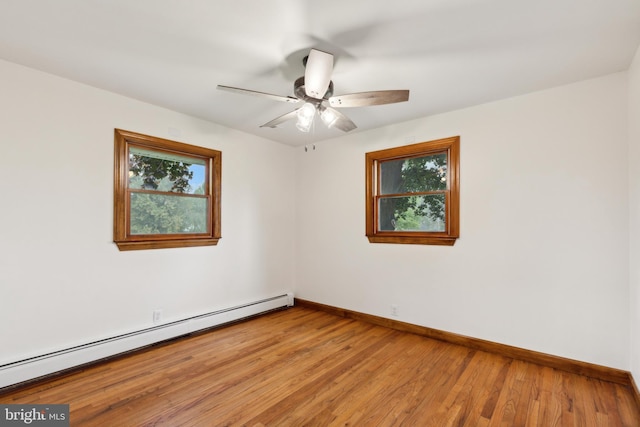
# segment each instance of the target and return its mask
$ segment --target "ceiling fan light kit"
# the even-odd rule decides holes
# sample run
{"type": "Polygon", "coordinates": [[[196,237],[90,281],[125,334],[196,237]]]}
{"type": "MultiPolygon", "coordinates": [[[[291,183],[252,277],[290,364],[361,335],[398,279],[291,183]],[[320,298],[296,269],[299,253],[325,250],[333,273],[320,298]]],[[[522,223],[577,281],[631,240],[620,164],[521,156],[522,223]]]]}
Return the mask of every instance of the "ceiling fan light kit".
{"type": "Polygon", "coordinates": [[[296,110],[298,119],[296,125],[299,130],[306,133],[310,131],[316,112],[316,107],[312,103],[306,102],[300,109],[296,110]]]}
{"type": "Polygon", "coordinates": [[[336,110],[325,108],[327,107],[322,107],[321,110],[320,116],[322,120],[328,128],[332,128],[337,121],[338,120],[338,116],[334,111],[336,110]]]}
{"type": "Polygon", "coordinates": [[[364,92],[333,96],[333,84],[331,77],[333,66],[333,55],[316,49],[311,49],[309,54],[303,61],[305,68],[305,75],[297,79],[294,83],[294,93],[295,97],[278,95],[221,85],[217,85],[217,89],[243,94],[262,97],[282,102],[295,103],[303,102],[302,107],[278,117],[260,126],[274,128],[281,123],[297,118],[296,127],[303,132],[309,132],[312,127],[316,115],[318,114],[325,125],[330,128],[334,127],[346,133],[358,127],[348,117],[333,108],[357,107],[388,104],[407,101],[409,97],[409,90],[389,90],[364,92]],[[329,106],[324,105],[325,101],[329,106]]]}

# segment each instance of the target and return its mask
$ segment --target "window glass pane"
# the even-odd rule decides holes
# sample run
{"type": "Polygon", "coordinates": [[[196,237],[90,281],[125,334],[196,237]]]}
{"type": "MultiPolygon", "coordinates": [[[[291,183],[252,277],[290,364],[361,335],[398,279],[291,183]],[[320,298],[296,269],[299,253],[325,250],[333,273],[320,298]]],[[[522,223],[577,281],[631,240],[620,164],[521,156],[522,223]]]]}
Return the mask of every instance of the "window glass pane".
{"type": "Polygon", "coordinates": [[[431,194],[433,195],[397,197],[388,197],[379,199],[378,213],[378,227],[380,231],[408,231],[431,232],[445,232],[445,194],[431,194]]]}
{"type": "Polygon", "coordinates": [[[191,194],[205,194],[205,179],[206,167],[203,159],[144,149],[137,147],[130,147],[129,154],[129,189],[140,189],[191,194]]]}
{"type": "Polygon", "coordinates": [[[380,163],[380,177],[381,195],[446,190],[447,186],[447,153],[441,153],[427,156],[385,161],[380,163]]]}
{"type": "Polygon", "coordinates": [[[130,202],[130,234],[173,234],[196,233],[207,233],[207,199],[203,197],[189,197],[160,194],[132,192],[130,202]]]}

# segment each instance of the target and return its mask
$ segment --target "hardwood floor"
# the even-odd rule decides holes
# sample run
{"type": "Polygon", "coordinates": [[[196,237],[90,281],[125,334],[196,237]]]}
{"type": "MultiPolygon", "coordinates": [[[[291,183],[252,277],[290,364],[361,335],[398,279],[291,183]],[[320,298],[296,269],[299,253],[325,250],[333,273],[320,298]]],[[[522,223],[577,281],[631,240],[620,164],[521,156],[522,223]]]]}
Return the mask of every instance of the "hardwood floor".
{"type": "Polygon", "coordinates": [[[630,389],[618,384],[594,379],[500,356],[302,307],[294,307],[190,337],[177,340],[86,368],[80,371],[1,394],[0,403],[70,403],[72,426],[404,426],[640,426],[640,413],[630,389]]]}

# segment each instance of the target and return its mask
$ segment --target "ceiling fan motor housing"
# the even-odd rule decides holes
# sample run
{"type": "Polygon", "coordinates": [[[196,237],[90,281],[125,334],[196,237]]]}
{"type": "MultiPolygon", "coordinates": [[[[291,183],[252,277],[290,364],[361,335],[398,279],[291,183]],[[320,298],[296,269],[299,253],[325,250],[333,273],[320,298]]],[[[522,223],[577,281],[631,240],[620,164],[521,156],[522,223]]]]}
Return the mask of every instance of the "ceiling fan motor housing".
{"type": "Polygon", "coordinates": [[[306,95],[305,88],[305,79],[303,75],[302,77],[298,78],[294,83],[294,95],[298,98],[304,101],[313,103],[327,99],[333,95],[333,82],[330,80],[328,88],[322,99],[318,99],[310,97],[306,95]]]}

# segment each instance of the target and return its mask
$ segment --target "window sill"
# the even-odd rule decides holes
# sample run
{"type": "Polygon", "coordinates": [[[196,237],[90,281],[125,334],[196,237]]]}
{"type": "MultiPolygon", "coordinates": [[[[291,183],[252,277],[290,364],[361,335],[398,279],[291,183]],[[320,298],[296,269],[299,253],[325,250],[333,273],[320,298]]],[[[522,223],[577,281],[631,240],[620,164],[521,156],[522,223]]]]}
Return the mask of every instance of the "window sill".
{"type": "Polygon", "coordinates": [[[182,239],[159,241],[115,241],[120,251],[156,249],[204,246],[215,246],[220,238],[208,238],[206,239],[182,239]]]}
{"type": "Polygon", "coordinates": [[[375,235],[367,237],[370,243],[408,244],[431,245],[448,246],[453,246],[458,238],[456,237],[446,237],[424,236],[386,236],[375,235]]]}

